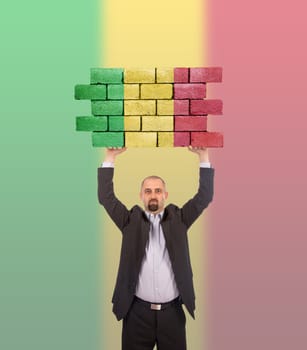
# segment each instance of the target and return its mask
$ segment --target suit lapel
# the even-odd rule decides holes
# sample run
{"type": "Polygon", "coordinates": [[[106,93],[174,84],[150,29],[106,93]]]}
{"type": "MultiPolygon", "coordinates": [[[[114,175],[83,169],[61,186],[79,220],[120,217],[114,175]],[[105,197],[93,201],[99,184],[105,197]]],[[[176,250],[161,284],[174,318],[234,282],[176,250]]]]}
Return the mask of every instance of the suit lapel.
{"type": "Polygon", "coordinates": [[[142,214],[141,223],[141,231],[139,237],[139,245],[140,249],[138,251],[140,252],[141,256],[142,259],[143,257],[147,242],[149,238],[150,223],[144,212],[142,210],[141,216],[142,214]]]}
{"type": "Polygon", "coordinates": [[[172,236],[171,225],[171,220],[169,211],[165,207],[165,212],[163,217],[161,223],[162,228],[166,243],[166,246],[170,256],[171,260],[173,261],[174,256],[173,251],[174,253],[174,241],[172,236]]]}

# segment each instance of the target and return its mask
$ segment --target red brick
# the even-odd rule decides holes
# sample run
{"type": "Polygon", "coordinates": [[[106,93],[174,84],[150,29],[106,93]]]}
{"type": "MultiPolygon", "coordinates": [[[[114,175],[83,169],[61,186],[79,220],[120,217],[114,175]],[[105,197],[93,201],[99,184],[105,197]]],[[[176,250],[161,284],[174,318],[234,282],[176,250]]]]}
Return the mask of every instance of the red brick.
{"type": "Polygon", "coordinates": [[[222,114],[223,104],[222,100],[219,100],[210,99],[206,100],[191,100],[190,105],[190,111],[191,115],[208,115],[206,114],[220,115],[222,114]]]}
{"type": "Polygon", "coordinates": [[[174,82],[177,83],[188,83],[189,81],[189,68],[174,68],[174,82]]]}
{"type": "Polygon", "coordinates": [[[206,97],[206,85],[204,84],[174,84],[174,99],[202,99],[206,97]]]}
{"type": "Polygon", "coordinates": [[[207,129],[207,117],[203,116],[176,116],[175,118],[174,116],[175,124],[175,131],[206,131],[207,129]]]}
{"type": "Polygon", "coordinates": [[[195,147],[223,147],[223,134],[218,132],[191,132],[191,145],[195,147]]]}
{"type": "Polygon", "coordinates": [[[174,115],[189,115],[189,100],[174,100],[174,115]]]}
{"type": "Polygon", "coordinates": [[[190,144],[190,133],[188,132],[174,132],[174,146],[177,147],[185,146],[189,146],[190,144]]]}
{"type": "Polygon", "coordinates": [[[190,82],[196,82],[200,83],[211,82],[221,82],[222,80],[222,68],[220,67],[212,67],[204,68],[206,67],[202,67],[200,68],[190,68],[190,82]]]}

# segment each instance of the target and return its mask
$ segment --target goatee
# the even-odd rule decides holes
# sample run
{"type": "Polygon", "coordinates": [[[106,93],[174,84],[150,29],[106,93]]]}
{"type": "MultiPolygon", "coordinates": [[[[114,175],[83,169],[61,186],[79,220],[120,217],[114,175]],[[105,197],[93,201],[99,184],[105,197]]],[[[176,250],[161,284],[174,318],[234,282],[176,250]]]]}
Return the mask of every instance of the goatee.
{"type": "Polygon", "coordinates": [[[148,206],[148,210],[152,212],[154,212],[158,210],[158,205],[157,201],[152,201],[150,202],[149,202],[148,206]]]}

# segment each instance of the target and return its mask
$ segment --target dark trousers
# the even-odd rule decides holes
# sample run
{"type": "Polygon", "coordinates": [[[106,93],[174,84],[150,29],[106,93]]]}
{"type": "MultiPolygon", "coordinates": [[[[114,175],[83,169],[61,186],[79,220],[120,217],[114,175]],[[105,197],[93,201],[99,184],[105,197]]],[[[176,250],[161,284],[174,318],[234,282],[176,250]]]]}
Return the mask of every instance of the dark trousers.
{"type": "Polygon", "coordinates": [[[127,315],[123,320],[122,339],[122,350],[152,350],[157,343],[157,350],[186,350],[186,334],[185,329],[186,319],[181,302],[177,300],[161,310],[152,310],[149,303],[143,302],[135,299],[127,315]]]}

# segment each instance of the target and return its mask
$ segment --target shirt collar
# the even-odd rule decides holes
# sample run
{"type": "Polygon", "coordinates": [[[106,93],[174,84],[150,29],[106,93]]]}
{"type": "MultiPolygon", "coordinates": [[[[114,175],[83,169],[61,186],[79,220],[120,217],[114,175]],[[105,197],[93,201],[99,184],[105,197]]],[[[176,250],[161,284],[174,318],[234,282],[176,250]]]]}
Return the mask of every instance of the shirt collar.
{"type": "Polygon", "coordinates": [[[162,211],[157,214],[152,214],[151,212],[145,211],[145,213],[148,219],[150,219],[150,216],[153,215],[158,216],[160,219],[161,220],[164,214],[164,208],[162,211]]]}

